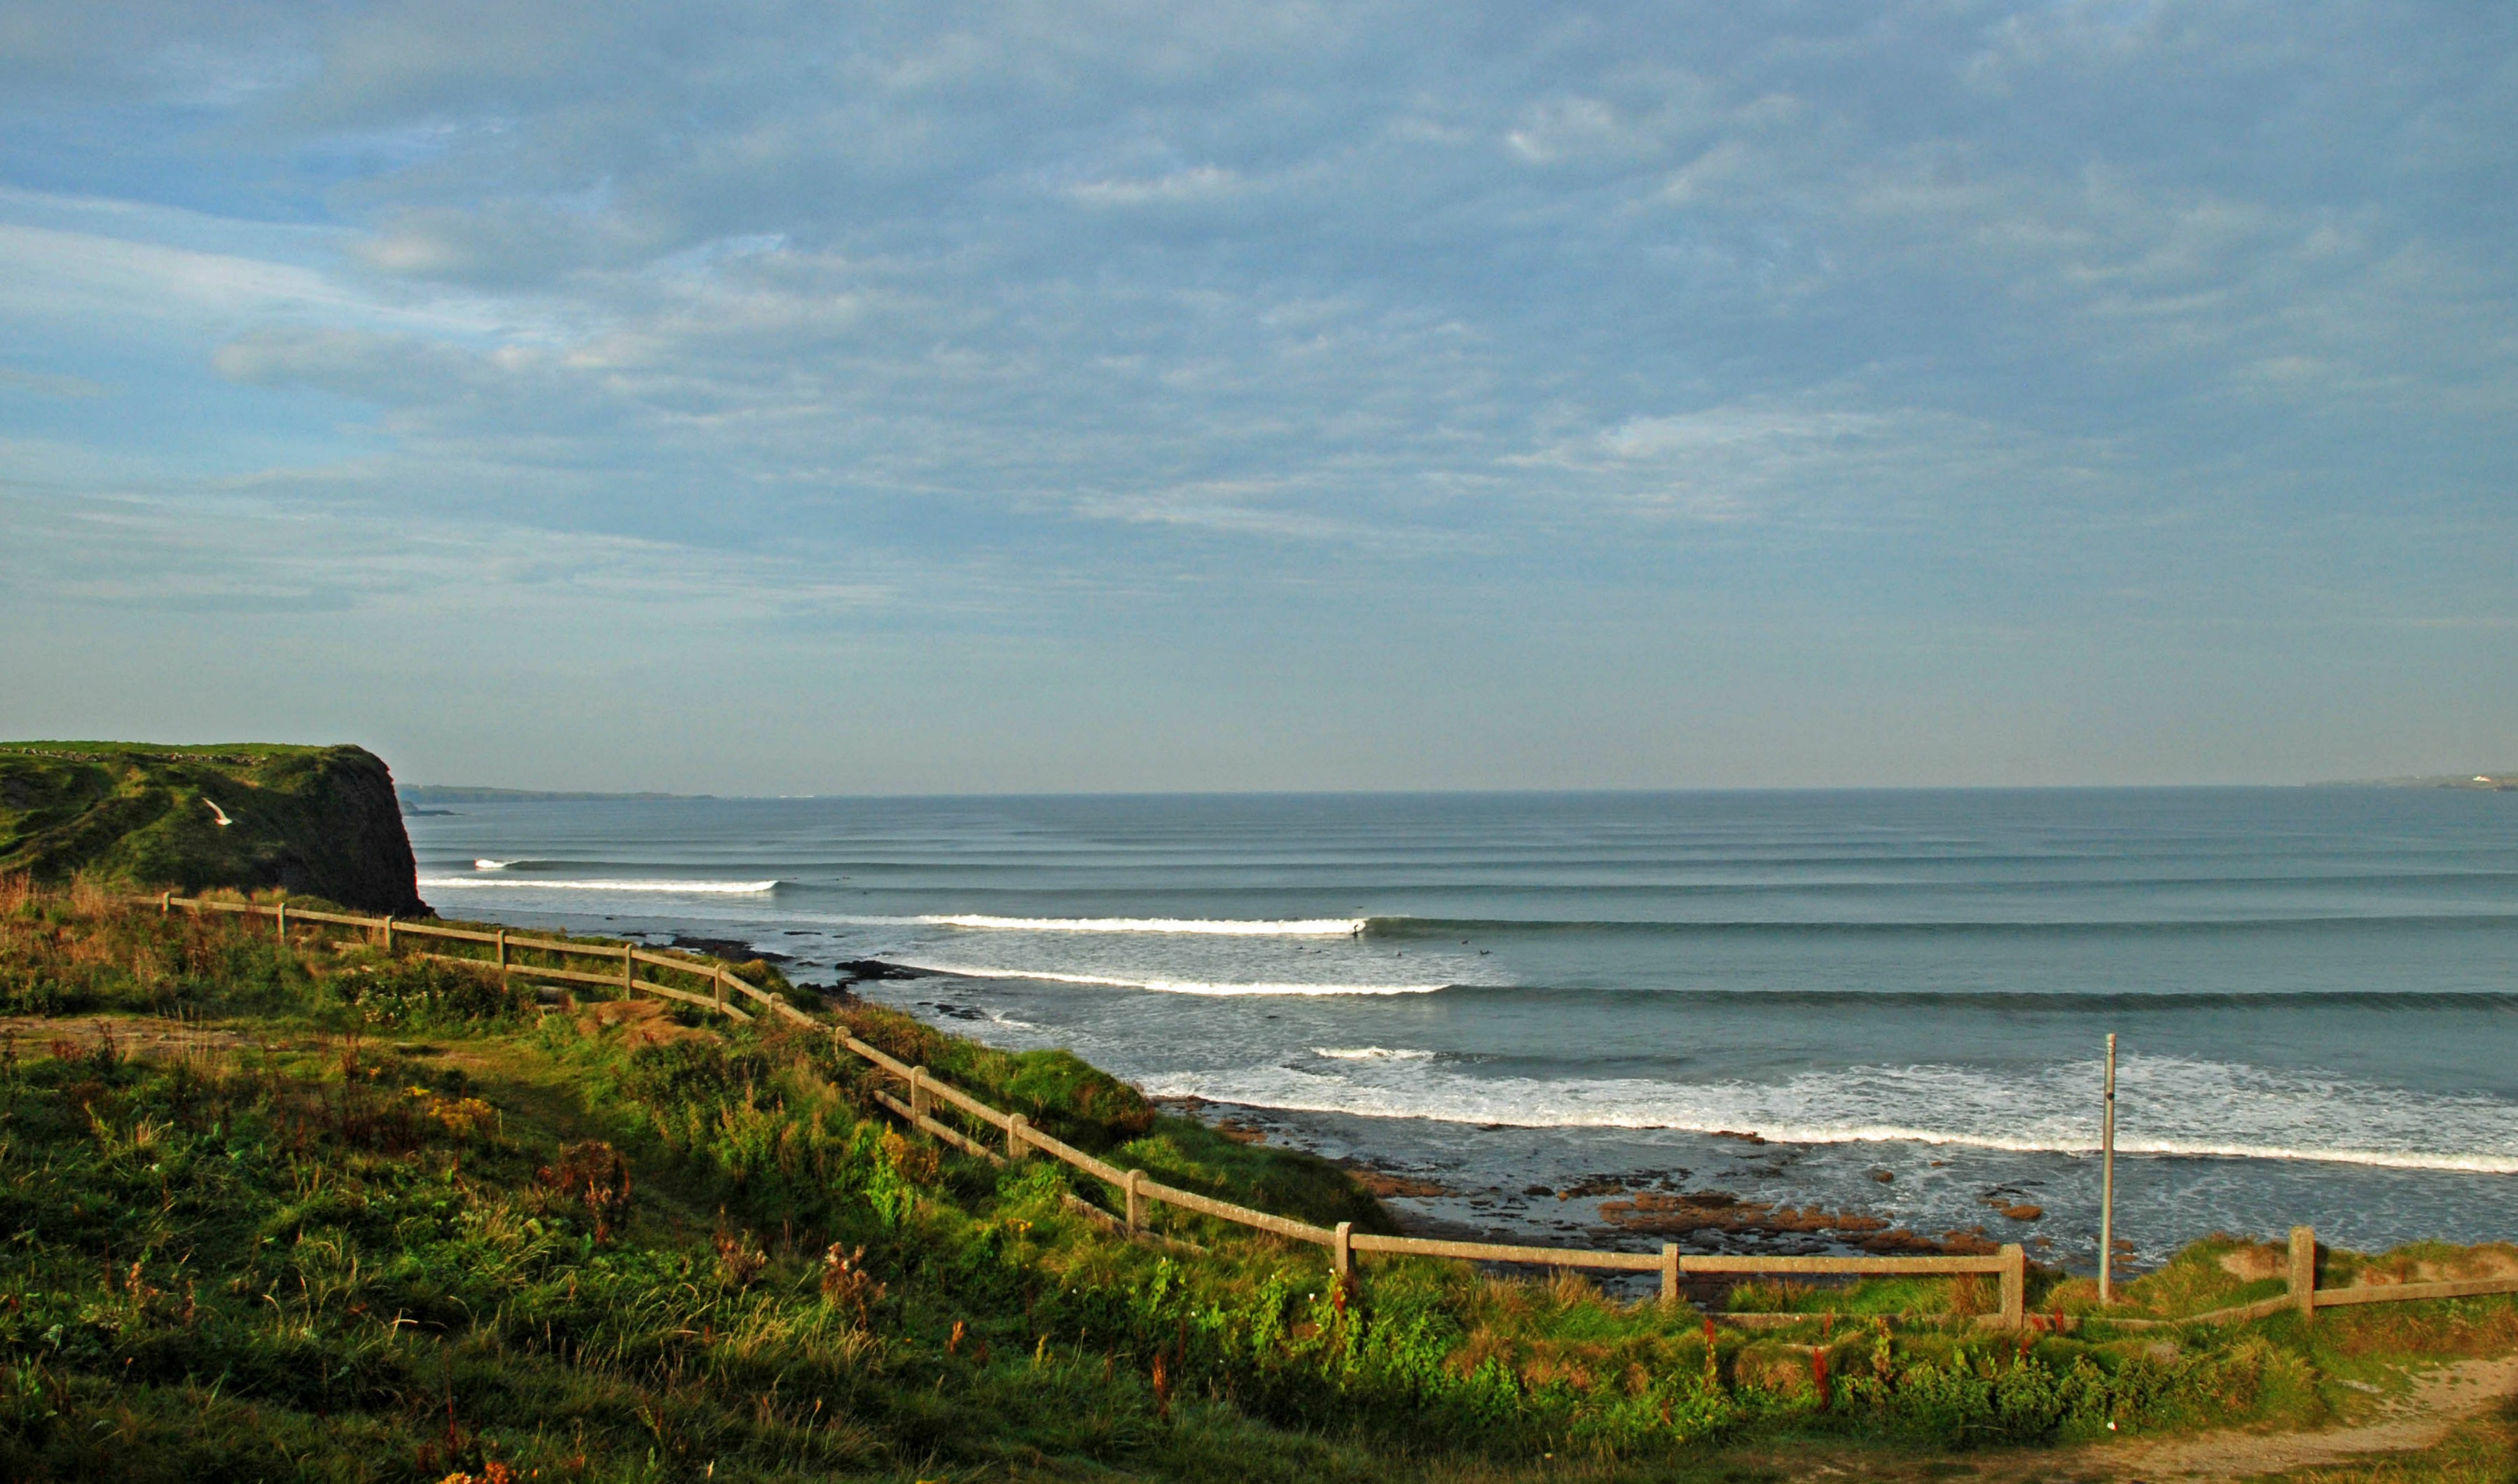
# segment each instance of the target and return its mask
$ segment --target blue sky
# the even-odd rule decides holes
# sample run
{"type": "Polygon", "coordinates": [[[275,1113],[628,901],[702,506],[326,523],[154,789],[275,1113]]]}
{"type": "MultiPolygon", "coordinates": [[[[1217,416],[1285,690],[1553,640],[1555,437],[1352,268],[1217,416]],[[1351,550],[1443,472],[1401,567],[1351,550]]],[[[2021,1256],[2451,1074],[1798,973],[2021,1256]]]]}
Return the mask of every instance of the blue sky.
{"type": "Polygon", "coordinates": [[[2491,4],[1048,5],[16,4],[0,29],[0,733],[364,741],[411,780],[766,792],[2283,781],[2518,765],[2518,9],[2491,4]]]}

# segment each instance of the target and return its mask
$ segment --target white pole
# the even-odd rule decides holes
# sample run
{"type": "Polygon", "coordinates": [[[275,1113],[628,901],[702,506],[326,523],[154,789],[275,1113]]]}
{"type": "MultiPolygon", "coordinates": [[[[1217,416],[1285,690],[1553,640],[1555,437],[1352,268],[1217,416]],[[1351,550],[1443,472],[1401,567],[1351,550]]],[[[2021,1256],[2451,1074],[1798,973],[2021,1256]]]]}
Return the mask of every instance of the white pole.
{"type": "Polygon", "coordinates": [[[2113,1169],[2116,1114],[2116,1034],[2111,1032],[2106,1039],[2103,1131],[2103,1178],[2101,1249],[2099,1261],[2099,1301],[2103,1307],[2111,1304],[2113,1169]]]}

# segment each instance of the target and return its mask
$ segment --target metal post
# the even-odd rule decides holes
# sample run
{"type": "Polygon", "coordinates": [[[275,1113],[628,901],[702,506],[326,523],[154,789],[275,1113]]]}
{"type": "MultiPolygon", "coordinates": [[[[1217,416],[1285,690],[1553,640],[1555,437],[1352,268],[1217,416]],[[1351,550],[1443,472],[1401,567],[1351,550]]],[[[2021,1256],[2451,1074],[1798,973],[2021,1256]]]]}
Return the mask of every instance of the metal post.
{"type": "Polygon", "coordinates": [[[2110,1031],[2106,1040],[2103,1133],[2103,1177],[2101,1247],[2099,1265],[2099,1303],[2104,1307],[2112,1303],[2112,1223],[2113,1174],[2116,1110],[2116,1078],[2117,1035],[2110,1031]]]}
{"type": "Polygon", "coordinates": [[[1660,1303],[1663,1310],[1671,1312],[1678,1306],[1680,1294],[1679,1280],[1681,1268],[1679,1246],[1674,1243],[1665,1243],[1661,1252],[1661,1287],[1660,1303]]]}
{"type": "Polygon", "coordinates": [[[1337,1223],[1333,1231],[1332,1256],[1334,1275],[1342,1279],[1350,1275],[1353,1264],[1352,1232],[1353,1222],[1343,1220],[1337,1223]]]}

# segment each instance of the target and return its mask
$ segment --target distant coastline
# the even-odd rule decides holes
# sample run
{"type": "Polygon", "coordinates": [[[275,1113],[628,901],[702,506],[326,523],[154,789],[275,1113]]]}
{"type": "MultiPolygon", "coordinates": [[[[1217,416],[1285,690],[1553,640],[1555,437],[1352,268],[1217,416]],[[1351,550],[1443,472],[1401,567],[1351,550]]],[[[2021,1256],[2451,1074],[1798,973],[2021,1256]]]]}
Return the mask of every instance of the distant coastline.
{"type": "Polygon", "coordinates": [[[2402,777],[2377,779],[2332,780],[2309,785],[2315,787],[2425,788],[2493,792],[2518,791],[2518,768],[2468,774],[2402,777]]]}
{"type": "Polygon", "coordinates": [[[408,810],[411,806],[604,800],[680,800],[716,798],[709,794],[690,795],[652,791],[623,792],[579,791],[552,791],[448,785],[398,785],[398,795],[408,810]]]}

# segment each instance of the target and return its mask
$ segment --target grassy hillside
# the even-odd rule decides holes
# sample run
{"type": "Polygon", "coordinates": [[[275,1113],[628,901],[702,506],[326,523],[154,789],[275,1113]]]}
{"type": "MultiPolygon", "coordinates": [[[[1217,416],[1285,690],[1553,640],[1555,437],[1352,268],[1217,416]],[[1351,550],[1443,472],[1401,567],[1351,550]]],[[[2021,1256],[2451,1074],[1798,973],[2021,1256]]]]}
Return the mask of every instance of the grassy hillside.
{"type": "MultiPolygon", "coordinates": [[[[2309,1424],[2351,1416],[2402,1381],[2408,1359],[2489,1352],[2518,1344],[2518,1311],[2505,1298],[2401,1306],[2199,1331],[2006,1335],[1934,1324],[1981,1301],[1957,1286],[1741,1291],[1746,1307],[1848,1309],[1748,1333],[1603,1296],[1586,1283],[1499,1281],[1449,1262],[1385,1262],[1341,1286],[1318,1251],[1165,1211],[1158,1240],[1132,1243],[1075,1207],[1107,1193],[1044,1159],[998,1168],[904,1136],[870,1101],[864,1069],[814,1028],[688,1025],[651,1003],[548,1007],[486,975],[306,934],[282,944],[263,922],[127,911],[86,894],[0,888],[0,1477],[156,1479],[1257,1479],[1764,1478],[1824,1457],[1855,1472],[1939,1477],[1947,1450],[2034,1446],[2214,1423],[2309,1424]]],[[[857,1030],[1163,1179],[1324,1221],[1378,1218],[1368,1197],[1322,1160],[1230,1141],[1057,1052],[1011,1057],[860,1007],[857,1030]]],[[[2255,1281],[2216,1247],[2133,1289],[2154,1313],[2214,1302],[2255,1281]]],[[[2041,1274],[2040,1309],[2073,1295],[2041,1274]]]]}
{"type": "Polygon", "coordinates": [[[0,868],[58,883],[78,875],[152,889],[282,888],[364,910],[414,915],[426,910],[416,892],[413,862],[388,770],[379,759],[358,747],[290,747],[251,744],[181,747],[101,742],[0,743],[0,868]]]}

